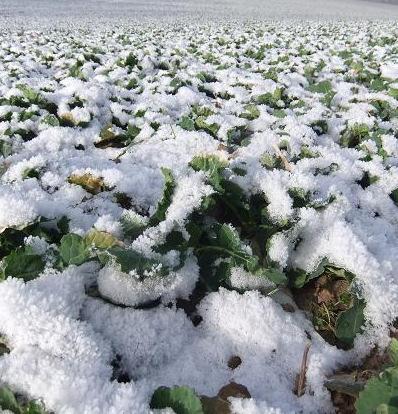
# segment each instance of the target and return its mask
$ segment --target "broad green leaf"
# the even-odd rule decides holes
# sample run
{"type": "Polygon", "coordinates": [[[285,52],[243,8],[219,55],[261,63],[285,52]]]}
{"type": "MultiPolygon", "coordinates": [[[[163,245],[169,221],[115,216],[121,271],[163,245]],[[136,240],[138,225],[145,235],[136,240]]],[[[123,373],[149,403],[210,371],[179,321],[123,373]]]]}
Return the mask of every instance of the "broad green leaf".
{"type": "Polygon", "coordinates": [[[33,401],[32,401],[28,403],[28,404],[23,410],[23,414],[46,414],[46,412],[44,408],[40,403],[33,401]]]}
{"type": "Polygon", "coordinates": [[[12,144],[6,141],[2,140],[0,140],[0,155],[1,155],[5,158],[12,154],[12,144]]]}
{"type": "Polygon", "coordinates": [[[392,88],[392,86],[389,90],[388,94],[393,97],[393,98],[398,99],[398,88],[392,88]]]}
{"type": "Polygon", "coordinates": [[[249,142],[248,140],[251,134],[251,133],[246,125],[241,125],[243,126],[237,126],[230,129],[227,133],[227,143],[232,144],[244,146],[244,142],[246,139],[248,143],[249,142]]]}
{"type": "Polygon", "coordinates": [[[289,272],[289,276],[294,287],[297,288],[301,288],[307,283],[311,280],[316,278],[320,276],[324,273],[329,262],[327,258],[323,258],[322,260],[314,270],[308,273],[301,269],[295,269],[289,272]]]}
{"type": "Polygon", "coordinates": [[[69,234],[69,221],[70,221],[66,216],[62,216],[58,221],[57,223],[57,227],[59,230],[61,234],[66,235],[68,232],[69,234]]]}
{"type": "Polygon", "coordinates": [[[302,208],[307,206],[310,202],[310,192],[298,187],[293,187],[295,188],[290,188],[288,191],[289,196],[293,199],[293,208],[302,208]]]}
{"type": "Polygon", "coordinates": [[[215,82],[217,81],[217,77],[214,75],[203,71],[201,72],[200,72],[195,76],[203,82],[215,82]]]}
{"type": "Polygon", "coordinates": [[[100,141],[95,143],[95,146],[100,148],[113,147],[119,148],[124,147],[131,144],[141,131],[142,130],[138,127],[129,123],[125,131],[120,130],[116,131],[114,125],[111,123],[102,128],[100,135],[100,141]]]}
{"type": "Polygon", "coordinates": [[[251,120],[257,119],[260,115],[260,112],[257,106],[253,104],[249,104],[244,107],[245,110],[246,111],[239,115],[239,116],[246,119],[251,120]]]}
{"type": "Polygon", "coordinates": [[[205,117],[201,116],[199,116],[195,121],[195,128],[198,130],[203,130],[215,138],[217,138],[217,134],[220,127],[217,123],[208,124],[205,117]]]}
{"type": "Polygon", "coordinates": [[[370,84],[370,89],[374,91],[379,92],[384,91],[388,86],[388,82],[387,82],[380,78],[376,78],[372,80],[370,84]]]}
{"type": "Polygon", "coordinates": [[[286,285],[288,281],[287,277],[284,272],[280,271],[279,269],[273,268],[261,268],[254,274],[257,276],[261,276],[265,277],[277,285],[286,285]]]}
{"type": "Polygon", "coordinates": [[[59,250],[61,258],[66,265],[80,265],[85,262],[90,258],[90,253],[87,245],[84,239],[80,236],[76,234],[71,233],[62,237],[59,250]]]}
{"type": "Polygon", "coordinates": [[[12,391],[5,387],[1,387],[0,390],[0,405],[1,409],[5,410],[9,410],[16,414],[20,414],[21,410],[19,405],[12,391]]]}
{"type": "Polygon", "coordinates": [[[394,338],[392,338],[391,342],[388,348],[388,351],[391,361],[395,367],[398,367],[398,340],[394,338]]]}
{"type": "Polygon", "coordinates": [[[269,106],[273,108],[278,108],[280,102],[282,98],[282,89],[277,87],[273,93],[268,92],[264,94],[258,96],[256,100],[258,104],[264,104],[269,106]]]}
{"type": "Polygon", "coordinates": [[[164,220],[166,216],[166,212],[172,201],[172,198],[176,184],[171,170],[167,168],[161,168],[162,173],[164,177],[164,184],[163,195],[161,199],[158,203],[157,208],[155,212],[151,217],[149,222],[150,226],[153,226],[164,220]]]}
{"type": "Polygon", "coordinates": [[[107,249],[119,243],[118,239],[112,235],[106,232],[95,230],[97,229],[92,229],[83,239],[84,243],[88,246],[92,246],[96,247],[100,249],[107,249]]]}
{"type": "Polygon", "coordinates": [[[54,127],[56,127],[60,125],[58,118],[54,115],[52,114],[48,114],[42,118],[41,122],[47,125],[54,127]]]}
{"type": "Polygon", "coordinates": [[[367,383],[364,390],[360,393],[355,405],[357,414],[379,414],[383,413],[394,414],[398,414],[398,368],[389,368],[384,371],[377,377],[370,379],[367,383]]]}
{"type": "Polygon", "coordinates": [[[209,108],[205,106],[194,105],[193,107],[192,105],[192,113],[197,116],[207,117],[213,114],[213,111],[209,108]]]}
{"type": "Polygon", "coordinates": [[[129,212],[121,216],[120,221],[123,232],[123,236],[127,239],[133,240],[139,236],[143,232],[147,225],[147,221],[141,216],[133,212],[129,212]]]}
{"type": "Polygon", "coordinates": [[[319,157],[319,153],[316,153],[307,146],[308,145],[304,145],[301,147],[300,158],[315,158],[319,157]]]}
{"type": "Polygon", "coordinates": [[[74,64],[74,65],[70,67],[69,74],[70,77],[74,77],[76,78],[83,79],[85,78],[83,73],[81,69],[82,69],[83,63],[78,61],[74,64]]]}
{"type": "Polygon", "coordinates": [[[211,226],[207,233],[206,237],[195,251],[200,256],[202,256],[216,260],[220,258],[229,259],[232,266],[241,266],[249,272],[254,273],[259,270],[258,258],[249,252],[247,247],[242,242],[236,230],[229,225],[217,223],[211,226]]]}
{"type": "Polygon", "coordinates": [[[22,173],[21,179],[34,178],[39,178],[40,176],[40,174],[38,170],[34,168],[26,168],[22,173]]]}
{"type": "Polygon", "coordinates": [[[179,122],[178,125],[182,128],[188,131],[194,131],[195,129],[195,122],[188,116],[183,116],[179,122]]]}
{"type": "Polygon", "coordinates": [[[333,89],[332,85],[330,81],[326,80],[327,81],[323,81],[316,84],[310,85],[309,90],[312,92],[325,94],[332,91],[333,89]]]}
{"type": "Polygon", "coordinates": [[[1,261],[1,272],[3,279],[10,277],[22,278],[23,280],[28,281],[33,279],[38,276],[40,272],[42,272],[45,266],[45,262],[41,256],[33,253],[29,248],[25,247],[20,247],[13,251],[1,261]]]}
{"type": "Polygon", "coordinates": [[[165,387],[159,387],[154,393],[151,399],[150,406],[153,409],[160,409],[169,407],[173,409],[176,414],[204,414],[201,402],[193,389],[186,387],[175,387],[171,388],[165,387]]]}
{"type": "Polygon", "coordinates": [[[390,195],[390,197],[397,206],[398,206],[398,188],[394,190],[390,193],[389,197],[390,195]]]}
{"type": "Polygon", "coordinates": [[[325,270],[329,273],[331,273],[337,277],[346,279],[347,281],[351,283],[355,277],[356,276],[352,273],[343,268],[340,268],[335,266],[331,264],[327,264],[325,268],[325,270]]]}
{"type": "Polygon", "coordinates": [[[223,188],[221,183],[223,178],[222,173],[228,164],[228,162],[219,158],[218,156],[210,154],[211,155],[199,155],[194,157],[189,164],[195,171],[204,171],[208,175],[210,183],[216,191],[223,192],[223,188]]]}
{"type": "Polygon", "coordinates": [[[269,170],[276,169],[283,169],[283,163],[280,157],[266,153],[265,153],[263,154],[262,154],[259,160],[261,165],[265,168],[269,170]]]}
{"type": "Polygon", "coordinates": [[[0,335],[0,357],[5,354],[8,354],[10,351],[10,349],[8,348],[6,339],[0,335]]]}
{"type": "Polygon", "coordinates": [[[135,125],[129,124],[125,133],[123,134],[123,138],[126,145],[131,144],[141,131],[141,129],[135,125]]]}
{"type": "Polygon", "coordinates": [[[125,66],[132,68],[136,66],[138,62],[138,58],[132,53],[129,53],[129,54],[125,60],[125,66]]]}
{"type": "Polygon", "coordinates": [[[100,256],[100,260],[106,263],[114,259],[116,263],[120,265],[121,271],[125,273],[129,273],[130,271],[135,270],[139,275],[144,276],[144,272],[151,272],[157,268],[156,273],[160,275],[164,275],[168,273],[168,268],[160,264],[160,262],[152,259],[149,259],[137,252],[133,250],[129,249],[125,249],[121,247],[116,246],[109,249],[100,256]]]}
{"type": "Polygon", "coordinates": [[[40,94],[40,93],[34,90],[28,86],[26,85],[19,85],[16,87],[22,91],[24,96],[30,103],[35,104],[39,104],[41,103],[43,99],[40,94]]]}
{"type": "Polygon", "coordinates": [[[341,146],[346,147],[353,148],[357,146],[363,140],[369,136],[369,127],[365,124],[355,124],[355,125],[348,127],[344,132],[341,137],[340,142],[341,146]]]}
{"type": "Polygon", "coordinates": [[[239,167],[233,167],[232,170],[236,175],[241,176],[242,176],[242,177],[247,175],[247,170],[244,169],[239,167]]]}
{"type": "Polygon", "coordinates": [[[282,109],[274,109],[273,113],[273,117],[274,116],[278,118],[282,118],[286,117],[286,112],[282,109]]]}
{"type": "Polygon", "coordinates": [[[328,131],[328,124],[326,120],[322,119],[311,123],[310,125],[312,128],[317,134],[318,135],[326,134],[328,131]]]}
{"type": "Polygon", "coordinates": [[[356,335],[362,331],[362,327],[365,321],[364,312],[363,312],[366,305],[364,301],[356,299],[353,306],[349,309],[341,313],[338,317],[336,321],[336,328],[335,333],[337,338],[346,343],[350,345],[352,344],[354,340],[356,335]]]}

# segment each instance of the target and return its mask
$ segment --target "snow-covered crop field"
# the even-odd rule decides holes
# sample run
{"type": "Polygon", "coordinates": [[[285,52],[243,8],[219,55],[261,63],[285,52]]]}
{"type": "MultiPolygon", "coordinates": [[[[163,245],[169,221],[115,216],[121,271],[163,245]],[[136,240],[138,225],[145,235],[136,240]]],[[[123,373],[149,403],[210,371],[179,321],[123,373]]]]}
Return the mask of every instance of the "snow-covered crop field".
{"type": "Polygon", "coordinates": [[[19,414],[172,414],[269,414],[353,412],[355,404],[357,413],[397,413],[398,343],[394,322],[398,316],[398,23],[387,21],[301,21],[197,23],[180,21],[136,23],[78,23],[24,27],[6,19],[0,25],[0,412],[19,414]]]}

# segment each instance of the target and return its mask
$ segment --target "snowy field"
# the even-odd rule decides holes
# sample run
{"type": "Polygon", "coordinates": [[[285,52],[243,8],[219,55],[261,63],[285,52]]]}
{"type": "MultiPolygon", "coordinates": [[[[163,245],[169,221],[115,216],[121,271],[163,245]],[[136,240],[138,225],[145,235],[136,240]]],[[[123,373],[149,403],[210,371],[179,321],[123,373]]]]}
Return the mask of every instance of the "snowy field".
{"type": "Polygon", "coordinates": [[[390,346],[389,368],[369,382],[356,403],[357,413],[397,413],[398,351],[395,322],[398,315],[398,6],[360,1],[244,2],[221,0],[215,3],[172,1],[144,2],[0,1],[0,387],[0,412],[23,414],[172,414],[250,414],[333,413],[338,408],[330,377],[338,372],[365,371],[369,354],[390,346]]]}
{"type": "MultiPolygon", "coordinates": [[[[398,7],[393,5],[397,0],[378,1],[366,0],[11,0],[0,0],[0,17],[9,17],[14,20],[19,18],[25,26],[28,20],[38,19],[42,26],[43,20],[50,19],[50,25],[55,25],[54,18],[58,18],[64,22],[69,19],[78,20],[87,20],[86,23],[95,25],[95,21],[109,19],[144,20],[152,20],[163,22],[170,19],[185,18],[184,24],[191,24],[199,21],[206,22],[223,19],[229,20],[264,19],[308,18],[315,19],[378,19],[383,18],[398,19],[398,7]]],[[[111,21],[116,27],[119,21],[111,21]]]]}

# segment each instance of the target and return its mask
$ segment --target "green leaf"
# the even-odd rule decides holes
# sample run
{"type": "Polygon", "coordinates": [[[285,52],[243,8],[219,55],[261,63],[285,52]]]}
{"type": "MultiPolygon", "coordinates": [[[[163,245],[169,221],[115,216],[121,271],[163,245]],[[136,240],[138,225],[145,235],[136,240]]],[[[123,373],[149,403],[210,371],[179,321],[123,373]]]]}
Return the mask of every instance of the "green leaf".
{"type": "Polygon", "coordinates": [[[254,274],[257,276],[261,276],[265,277],[277,285],[286,285],[288,281],[287,277],[284,272],[283,272],[276,268],[261,268],[254,274]]]}
{"type": "Polygon", "coordinates": [[[179,122],[178,125],[182,128],[188,131],[194,131],[195,129],[195,122],[188,116],[183,116],[179,122]]]}
{"type": "Polygon", "coordinates": [[[120,219],[121,226],[123,231],[123,236],[127,239],[133,240],[139,236],[143,232],[146,227],[146,222],[144,218],[133,212],[129,212],[124,214],[120,219]]]}
{"type": "Polygon", "coordinates": [[[160,409],[169,407],[173,409],[176,414],[204,414],[201,402],[194,390],[188,387],[176,387],[172,388],[164,387],[159,387],[153,394],[150,404],[150,408],[155,409],[160,409]]]}
{"type": "Polygon", "coordinates": [[[320,276],[324,273],[329,262],[327,258],[323,258],[321,262],[318,265],[313,271],[308,273],[301,269],[295,269],[289,272],[289,276],[294,287],[297,288],[301,288],[307,283],[311,280],[320,276]]]}
{"type": "Polygon", "coordinates": [[[259,160],[261,165],[268,170],[277,169],[282,169],[283,167],[283,163],[280,157],[266,153],[263,153],[260,158],[259,160]]]}
{"type": "Polygon", "coordinates": [[[12,144],[6,141],[2,140],[0,140],[0,155],[1,155],[5,158],[12,154],[12,144]]]}
{"type": "Polygon", "coordinates": [[[374,91],[379,92],[384,91],[388,86],[388,82],[385,81],[380,78],[376,78],[372,80],[370,84],[370,89],[374,91]]]}
{"type": "Polygon", "coordinates": [[[310,202],[310,192],[298,187],[293,187],[288,190],[289,195],[293,200],[293,208],[302,208],[307,206],[310,202]]]}
{"type": "Polygon", "coordinates": [[[346,279],[347,281],[351,283],[355,277],[356,276],[352,273],[343,268],[340,268],[335,266],[331,264],[327,264],[325,268],[325,271],[334,275],[337,277],[346,279]]]}
{"type": "Polygon", "coordinates": [[[135,125],[129,124],[125,133],[123,136],[124,140],[127,145],[132,143],[137,136],[138,136],[141,131],[141,129],[135,125]]]}
{"type": "Polygon", "coordinates": [[[66,235],[62,237],[59,250],[61,258],[66,265],[80,265],[85,262],[90,258],[90,253],[87,245],[84,239],[80,236],[76,234],[71,233],[66,235]]]}
{"type": "Polygon", "coordinates": [[[273,108],[278,108],[279,106],[279,102],[282,98],[282,89],[277,87],[273,93],[268,92],[257,97],[256,100],[258,104],[264,104],[269,106],[273,108]]]}
{"type": "Polygon", "coordinates": [[[22,173],[21,179],[33,178],[39,178],[40,176],[40,174],[38,170],[34,168],[26,168],[22,173]]]}
{"type": "Polygon", "coordinates": [[[365,321],[364,312],[363,312],[366,305],[364,301],[362,300],[355,299],[354,304],[351,308],[341,313],[338,317],[336,321],[336,337],[342,341],[350,345],[352,344],[355,338],[356,334],[362,332],[362,327],[365,321]]]}
{"type": "Polygon", "coordinates": [[[244,112],[238,116],[242,117],[240,118],[246,118],[244,119],[252,120],[256,119],[260,116],[260,112],[257,106],[253,104],[249,104],[244,107],[244,108],[246,112],[244,112]]]}
{"type": "Polygon", "coordinates": [[[198,155],[193,158],[189,164],[195,171],[204,171],[207,175],[210,183],[216,191],[222,192],[224,191],[221,183],[223,179],[222,173],[228,164],[228,162],[219,158],[218,156],[214,155],[198,155]]]}
{"type": "Polygon", "coordinates": [[[7,256],[2,260],[1,267],[2,271],[1,272],[3,278],[12,277],[21,278],[26,281],[32,280],[38,276],[40,272],[44,269],[45,265],[44,261],[40,255],[33,254],[30,248],[26,247],[20,247],[13,251],[7,256]]]}
{"type": "Polygon", "coordinates": [[[168,271],[167,267],[160,264],[160,262],[152,259],[149,259],[137,252],[130,249],[125,249],[121,247],[116,246],[109,249],[100,256],[100,260],[106,263],[113,259],[120,265],[122,272],[127,273],[134,270],[140,275],[144,276],[144,272],[152,272],[156,268],[161,268],[156,272],[160,275],[166,275],[168,271]]]}
{"type": "Polygon", "coordinates": [[[392,86],[389,90],[388,94],[393,97],[393,98],[398,99],[398,89],[396,88],[392,88],[392,86]]]}
{"type": "Polygon", "coordinates": [[[278,118],[284,118],[286,116],[286,112],[282,109],[274,109],[273,113],[273,117],[274,116],[278,118]]]}
{"type": "Polygon", "coordinates": [[[60,123],[58,119],[55,115],[51,114],[49,114],[45,116],[41,119],[41,122],[48,125],[52,127],[56,127],[60,125],[60,123]]]}
{"type": "Polygon", "coordinates": [[[195,128],[198,130],[203,130],[215,138],[217,138],[217,134],[220,127],[217,123],[208,124],[205,117],[201,116],[199,116],[195,121],[195,128]]]}
{"type": "Polygon", "coordinates": [[[246,139],[248,144],[249,143],[248,138],[250,137],[251,133],[247,126],[245,125],[241,125],[243,126],[237,126],[230,129],[227,133],[227,140],[228,144],[232,144],[244,146],[244,142],[246,139]]]}
{"type": "MultiPolygon", "coordinates": [[[[248,272],[262,276],[273,278],[277,281],[285,281],[285,278],[275,269],[265,269],[260,266],[258,257],[251,253],[241,240],[236,230],[231,225],[215,223],[208,229],[195,252],[203,262],[204,258],[208,265],[222,258],[227,259],[231,267],[237,266],[241,266],[248,272]]],[[[230,271],[226,266],[223,270],[230,271]]]]}
{"type": "Polygon", "coordinates": [[[345,130],[340,140],[341,146],[346,147],[353,148],[357,146],[363,140],[369,136],[369,127],[365,124],[354,124],[345,130]]]}
{"type": "Polygon", "coordinates": [[[380,414],[378,413],[398,414],[398,368],[394,367],[395,368],[389,368],[384,371],[377,377],[370,379],[367,383],[364,390],[360,393],[355,405],[357,414],[380,414]]]}
{"type": "Polygon", "coordinates": [[[61,234],[66,235],[68,232],[69,234],[69,221],[71,221],[67,218],[69,217],[63,216],[58,220],[57,225],[57,226],[61,234]]]}
{"type": "Polygon", "coordinates": [[[233,168],[232,169],[232,170],[236,175],[241,176],[242,176],[242,177],[247,175],[247,170],[244,169],[239,167],[235,167],[233,168]]]}
{"type": "Polygon", "coordinates": [[[388,348],[389,358],[390,356],[391,361],[395,367],[398,367],[398,340],[394,338],[393,337],[388,348]]]}
{"type": "Polygon", "coordinates": [[[326,80],[309,86],[309,90],[312,92],[325,94],[329,92],[333,91],[333,89],[332,85],[330,81],[326,80]]]}
{"type": "Polygon", "coordinates": [[[84,75],[81,69],[82,69],[83,63],[79,61],[78,60],[75,64],[70,67],[69,74],[70,77],[76,77],[74,78],[84,79],[84,75]]]}
{"type": "Polygon", "coordinates": [[[43,99],[40,94],[41,93],[37,92],[28,86],[26,85],[18,85],[17,88],[21,90],[25,98],[32,104],[38,104],[42,103],[43,99]]]}
{"type": "Polygon", "coordinates": [[[0,390],[0,405],[1,409],[5,410],[9,410],[16,414],[20,414],[21,410],[19,405],[12,391],[5,387],[1,387],[0,390]]]}
{"type": "Polygon", "coordinates": [[[149,223],[150,227],[156,225],[165,219],[166,216],[166,212],[172,201],[172,198],[176,184],[171,170],[167,168],[161,168],[162,173],[164,177],[165,182],[164,184],[163,195],[161,199],[158,203],[157,208],[155,212],[151,217],[149,223]]]}
{"type": "Polygon", "coordinates": [[[138,62],[138,60],[136,56],[132,53],[129,53],[129,54],[125,60],[125,66],[132,68],[136,66],[138,62]]]}
{"type": "Polygon", "coordinates": [[[391,199],[392,199],[396,206],[397,205],[398,207],[398,188],[394,190],[389,194],[391,195],[389,195],[391,199]]]}
{"type": "Polygon", "coordinates": [[[28,405],[24,408],[23,413],[24,414],[46,414],[46,412],[44,408],[41,404],[34,401],[32,401],[28,403],[28,405]]]}

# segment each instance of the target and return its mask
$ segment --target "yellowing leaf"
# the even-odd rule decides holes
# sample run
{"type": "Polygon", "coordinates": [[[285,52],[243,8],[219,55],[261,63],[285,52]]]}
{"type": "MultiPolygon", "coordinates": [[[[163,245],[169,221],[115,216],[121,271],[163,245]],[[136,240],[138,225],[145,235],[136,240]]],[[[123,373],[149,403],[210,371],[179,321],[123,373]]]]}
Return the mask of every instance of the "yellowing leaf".
{"type": "Polygon", "coordinates": [[[105,190],[106,188],[103,179],[99,177],[96,177],[89,173],[86,173],[81,175],[73,174],[68,178],[68,182],[72,184],[78,185],[85,189],[88,192],[95,195],[105,190]]]}
{"type": "Polygon", "coordinates": [[[100,249],[107,249],[116,245],[120,243],[118,239],[112,235],[106,232],[95,230],[97,229],[92,229],[84,238],[85,243],[89,246],[94,246],[100,249]]]}

